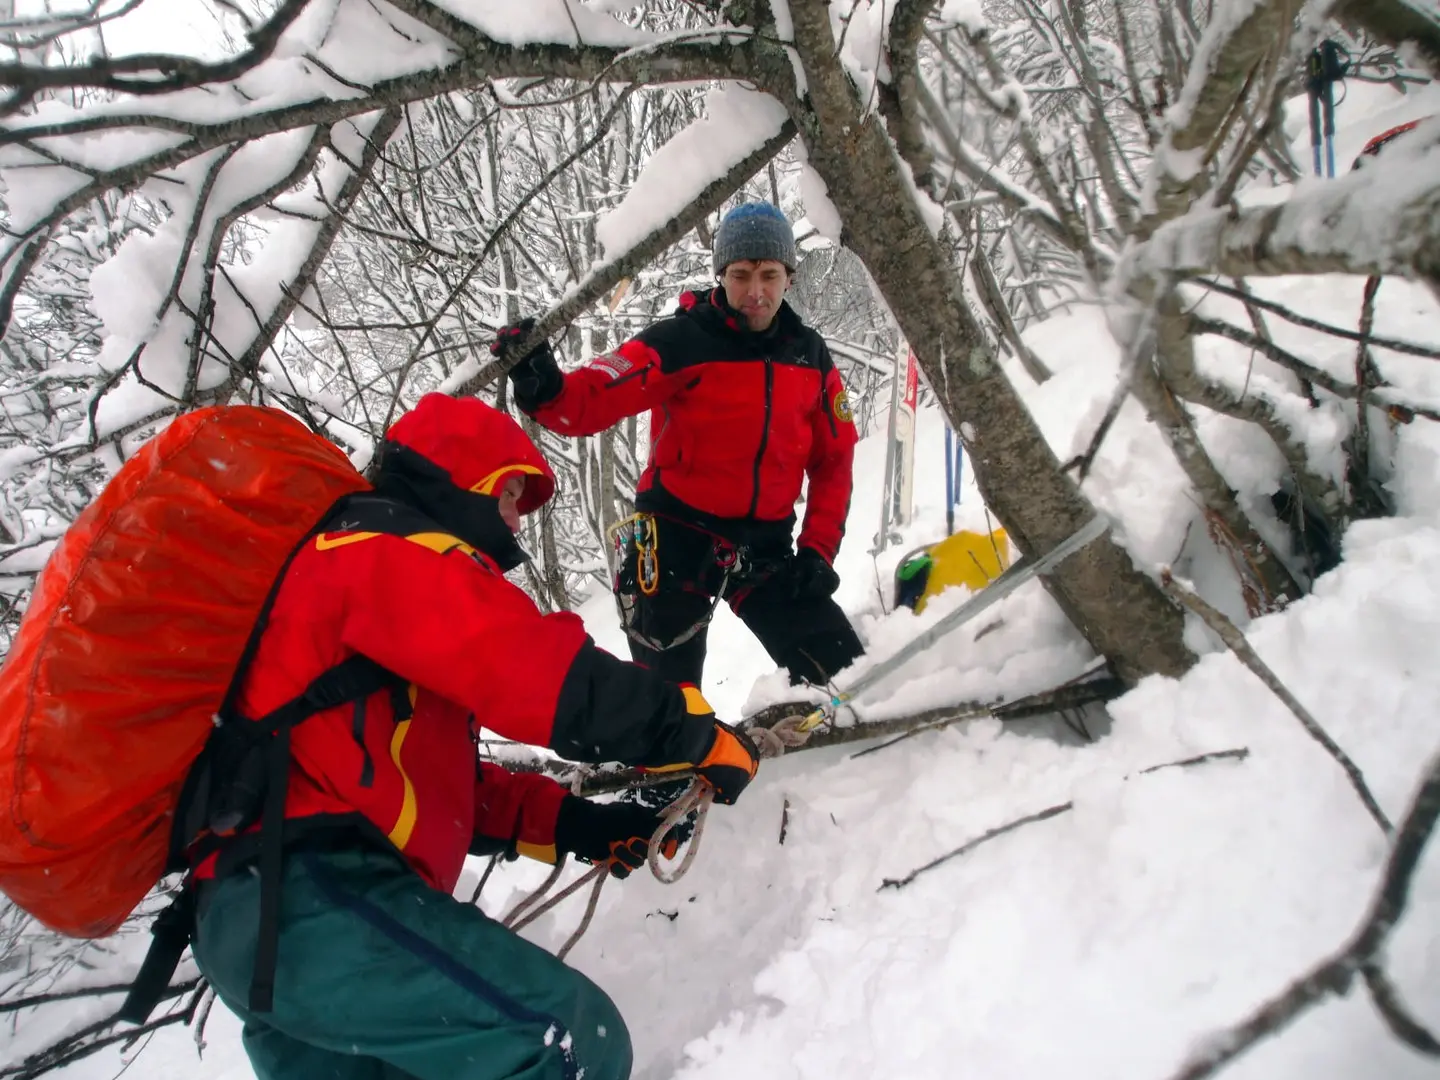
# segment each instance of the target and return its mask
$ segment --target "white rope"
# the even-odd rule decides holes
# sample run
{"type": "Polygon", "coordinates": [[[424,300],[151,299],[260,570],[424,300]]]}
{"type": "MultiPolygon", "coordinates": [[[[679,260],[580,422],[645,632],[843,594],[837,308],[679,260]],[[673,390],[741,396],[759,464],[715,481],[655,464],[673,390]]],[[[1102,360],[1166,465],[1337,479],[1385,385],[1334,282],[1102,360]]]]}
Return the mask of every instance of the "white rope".
{"type": "MultiPolygon", "coordinates": [[[[675,884],[686,874],[697,857],[707,815],[715,794],[713,787],[702,778],[696,777],[686,790],[664,811],[659,825],[650,840],[646,862],[653,876],[663,884],[675,884]],[[661,851],[665,836],[693,812],[696,823],[683,856],[673,868],[665,866],[661,851]]],[[[502,920],[502,925],[517,932],[553,908],[587,883],[594,883],[581,923],[556,955],[562,960],[587,930],[597,907],[600,894],[610,870],[610,862],[600,863],[547,900],[541,901],[561,876],[564,863],[559,861],[544,882],[533,892],[521,900],[502,920]]],[[[755,726],[745,730],[762,760],[778,758],[787,750],[804,745],[811,731],[803,727],[807,716],[798,714],[779,721],[771,727],[755,726]]],[[[572,780],[572,790],[578,795],[583,773],[577,773],[572,780]]]]}

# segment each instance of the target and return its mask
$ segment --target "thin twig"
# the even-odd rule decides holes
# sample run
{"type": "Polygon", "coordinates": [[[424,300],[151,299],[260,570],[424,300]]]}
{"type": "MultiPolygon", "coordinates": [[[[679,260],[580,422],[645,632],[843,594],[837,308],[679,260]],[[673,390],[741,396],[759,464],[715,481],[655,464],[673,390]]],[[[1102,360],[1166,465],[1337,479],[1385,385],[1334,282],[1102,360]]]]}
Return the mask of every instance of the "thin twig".
{"type": "Polygon", "coordinates": [[[921,874],[967,853],[988,841],[1028,824],[1050,819],[1073,809],[1073,801],[1067,801],[987,831],[982,835],[914,870],[901,879],[884,879],[877,892],[887,888],[902,889],[912,882],[921,874]]]}
{"type": "Polygon", "coordinates": [[[1362,772],[1250,646],[1244,635],[1230,619],[1177,580],[1167,567],[1160,576],[1163,590],[1202,619],[1249,670],[1286,705],[1305,729],[1343,769],[1365,808],[1387,837],[1393,834],[1393,826],[1368,787],[1362,772]]]}
{"type": "Polygon", "coordinates": [[[1440,349],[1398,339],[1384,337],[1336,326],[1298,314],[1285,306],[1233,288],[1207,278],[1196,278],[1195,283],[1215,292],[1238,299],[1273,313],[1295,325],[1345,339],[1421,357],[1440,360],[1440,349]]]}
{"type": "Polygon", "coordinates": [[[1146,775],[1169,768],[1188,767],[1213,761],[1230,759],[1237,760],[1243,760],[1247,758],[1250,752],[1247,747],[1240,747],[1219,751],[1209,752],[1185,759],[1151,766],[1141,769],[1139,775],[1146,775]]]}
{"type": "MultiPolygon", "coordinates": [[[[10,1012],[56,1002],[120,993],[127,993],[132,987],[131,981],[59,992],[45,993],[10,1001],[0,1002],[0,1013],[10,1012]]],[[[201,980],[197,977],[186,981],[172,985],[169,989],[170,996],[178,996],[196,988],[201,980]]]]}
{"type": "Polygon", "coordinates": [[[1115,420],[1131,393],[1136,373],[1142,363],[1149,363],[1154,350],[1153,326],[1157,309],[1152,305],[1146,309],[1121,367],[1111,399],[1084,452],[1065,464],[1064,470],[1077,469],[1076,484],[1083,484],[1115,420]]]}
{"type": "Polygon", "coordinates": [[[1440,1041],[1406,1009],[1396,989],[1380,966],[1373,962],[1362,965],[1361,972],[1370,991],[1372,1000],[1384,1021],[1394,1035],[1414,1049],[1429,1056],[1440,1056],[1440,1041]]]}
{"type": "MultiPolygon", "coordinates": [[[[1170,1080],[1205,1080],[1262,1040],[1278,1034],[1304,1012],[1330,995],[1345,995],[1356,976],[1375,964],[1408,902],[1410,885],[1440,813],[1440,753],[1430,759],[1419,789],[1400,824],[1382,878],[1365,919],[1348,943],[1337,953],[1292,982],[1282,992],[1260,1006],[1243,1021],[1205,1039],[1203,1049],[1177,1071],[1170,1080]]],[[[1381,980],[1370,989],[1390,1029],[1417,1049],[1436,1041],[1402,1009],[1388,982],[1381,980]],[[1395,1030],[1397,1018],[1407,1034],[1395,1030]]]]}
{"type": "MultiPolygon", "coordinates": [[[[1074,809],[1073,800],[1037,812],[995,828],[918,868],[901,879],[885,879],[876,892],[889,888],[899,889],[911,883],[921,874],[969,852],[989,841],[1023,826],[1055,817],[1074,809]]],[[[1144,775],[1168,768],[1187,767],[1222,760],[1243,760],[1250,754],[1247,747],[1240,747],[1193,756],[1186,759],[1150,766],[1133,775],[1144,775]]]]}

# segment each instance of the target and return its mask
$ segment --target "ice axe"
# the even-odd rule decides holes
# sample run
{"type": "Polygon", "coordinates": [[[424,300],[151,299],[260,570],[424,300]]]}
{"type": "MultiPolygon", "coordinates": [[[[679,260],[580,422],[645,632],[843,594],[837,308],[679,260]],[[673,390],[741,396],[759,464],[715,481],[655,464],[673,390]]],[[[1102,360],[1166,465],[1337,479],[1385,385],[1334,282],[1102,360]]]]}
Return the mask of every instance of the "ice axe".
{"type": "Polygon", "coordinates": [[[794,727],[798,733],[805,734],[835,718],[839,708],[888,677],[916,656],[1033,578],[1051,571],[1067,558],[1101,537],[1109,529],[1109,521],[1098,513],[1082,527],[1042,557],[1022,559],[1004,571],[998,578],[889,657],[873,666],[845,691],[834,693],[830,701],[805,715],[794,727]]]}

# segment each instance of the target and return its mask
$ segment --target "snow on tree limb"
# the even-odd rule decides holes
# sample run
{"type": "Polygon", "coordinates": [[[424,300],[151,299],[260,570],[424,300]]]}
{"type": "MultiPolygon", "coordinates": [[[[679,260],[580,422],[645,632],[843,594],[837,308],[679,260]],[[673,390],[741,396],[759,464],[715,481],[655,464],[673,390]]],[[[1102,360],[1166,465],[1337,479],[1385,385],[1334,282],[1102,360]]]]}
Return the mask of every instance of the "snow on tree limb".
{"type": "MultiPolygon", "coordinates": [[[[720,161],[707,162],[724,170],[706,179],[706,173],[690,166],[692,185],[688,190],[690,201],[670,215],[648,215],[655,224],[646,234],[634,235],[645,218],[626,216],[623,227],[617,227],[611,234],[616,243],[623,239],[629,243],[588,272],[555,307],[538,319],[531,338],[537,342],[559,330],[616,286],[622,279],[633,275],[718,208],[742,183],[767,163],[795,136],[795,126],[786,118],[777,125],[756,125],[747,132],[761,141],[737,161],[730,161],[735,148],[729,145],[720,161]]],[[[496,380],[505,370],[498,360],[483,365],[472,355],[441,388],[460,396],[473,395],[496,380]]]]}
{"type": "MultiPolygon", "coordinates": [[[[150,99],[142,112],[128,93],[78,110],[47,101],[34,118],[15,119],[0,127],[0,146],[34,144],[36,140],[58,140],[46,148],[60,156],[71,151],[83,170],[97,169],[85,159],[86,144],[66,138],[120,127],[188,135],[180,161],[219,145],[297,126],[329,123],[391,105],[402,104],[480,85],[488,80],[534,77],[654,84],[749,76],[751,65],[741,34],[692,33],[665,38],[629,35],[607,44],[530,42],[519,45],[491,38],[423,0],[396,0],[404,23],[382,19],[375,7],[360,0],[340,0],[333,20],[311,29],[301,17],[271,56],[225,86],[184,89],[150,99]],[[385,44],[357,54],[354,39],[367,37],[385,44]]],[[[82,71],[71,82],[56,74],[51,89],[88,85],[93,73],[81,69],[57,68],[58,72],[82,71]]],[[[125,165],[141,165],[146,155],[133,152],[124,160],[100,163],[98,171],[117,172],[125,165]]],[[[311,0],[304,13],[321,8],[311,0]]]]}
{"type": "Polygon", "coordinates": [[[1338,0],[1332,11],[1332,16],[1344,24],[1359,27],[1375,38],[1393,46],[1413,45],[1428,64],[1432,74],[1440,75],[1440,5],[1415,0],[1338,0]]]}
{"type": "Polygon", "coordinates": [[[737,86],[725,86],[706,94],[705,113],[653,153],[619,205],[597,221],[597,236],[611,261],[644,237],[654,223],[680,214],[718,179],[735,175],[734,170],[780,135],[788,120],[784,107],[772,96],[737,86]]]}
{"type": "Polygon", "coordinates": [[[1288,201],[1272,206],[1197,210],[1163,226],[1150,239],[1126,255],[1126,269],[1131,278],[1212,273],[1241,276],[1318,273],[1391,274],[1423,278],[1440,289],[1440,122],[1430,122],[1390,150],[1383,166],[1362,169],[1339,180],[1304,183],[1288,201]]]}
{"type": "Polygon", "coordinates": [[[0,64],[0,84],[12,89],[0,105],[0,116],[13,115],[43,92],[59,88],[92,87],[114,92],[147,96],[234,80],[269,59],[283,35],[311,0],[284,0],[265,23],[248,33],[250,48],[240,55],[220,62],[206,63],[187,56],[167,54],[143,54],[93,60],[81,65],[59,66],[12,63],[0,64]]]}
{"type": "Polygon", "coordinates": [[[1217,8],[1216,16],[1205,30],[1178,101],[1171,108],[1142,197],[1143,216],[1137,232],[1142,237],[1187,210],[1207,179],[1208,169],[1237,120],[1240,107],[1268,64],[1272,72],[1287,44],[1297,5],[1296,0],[1234,0],[1217,8]]]}

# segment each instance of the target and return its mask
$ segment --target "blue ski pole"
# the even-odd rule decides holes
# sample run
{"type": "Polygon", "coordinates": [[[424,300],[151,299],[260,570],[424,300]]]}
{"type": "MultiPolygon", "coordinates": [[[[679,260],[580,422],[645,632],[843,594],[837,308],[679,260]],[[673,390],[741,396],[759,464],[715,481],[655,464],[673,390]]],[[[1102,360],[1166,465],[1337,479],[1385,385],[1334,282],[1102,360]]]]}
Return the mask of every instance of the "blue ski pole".
{"type": "Polygon", "coordinates": [[[952,453],[953,433],[948,423],[945,428],[945,492],[947,536],[954,533],[954,505],[956,501],[954,497],[958,483],[953,473],[952,464],[952,453]]]}

